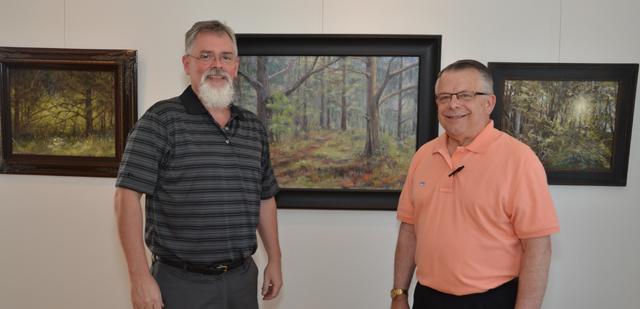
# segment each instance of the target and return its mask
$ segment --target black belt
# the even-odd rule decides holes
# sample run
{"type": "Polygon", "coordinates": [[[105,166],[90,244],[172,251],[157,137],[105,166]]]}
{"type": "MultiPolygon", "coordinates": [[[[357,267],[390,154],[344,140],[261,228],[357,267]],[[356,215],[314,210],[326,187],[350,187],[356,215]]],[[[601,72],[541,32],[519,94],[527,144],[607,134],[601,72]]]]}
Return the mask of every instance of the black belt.
{"type": "Polygon", "coordinates": [[[171,260],[165,258],[159,257],[155,257],[156,261],[171,266],[182,269],[189,272],[198,273],[208,275],[220,275],[245,264],[246,258],[242,258],[240,259],[223,262],[215,263],[208,265],[197,265],[189,263],[179,261],[171,260]]]}

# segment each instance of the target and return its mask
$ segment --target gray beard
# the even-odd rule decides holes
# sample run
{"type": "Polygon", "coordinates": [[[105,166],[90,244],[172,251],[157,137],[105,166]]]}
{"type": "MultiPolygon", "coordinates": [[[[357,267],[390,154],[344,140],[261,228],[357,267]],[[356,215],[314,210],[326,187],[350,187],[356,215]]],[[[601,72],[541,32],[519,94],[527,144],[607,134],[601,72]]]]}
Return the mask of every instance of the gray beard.
{"type": "Polygon", "coordinates": [[[229,106],[233,100],[235,95],[235,91],[233,83],[229,78],[224,86],[217,88],[213,87],[208,83],[206,81],[207,74],[205,74],[202,79],[200,83],[199,92],[198,96],[205,107],[210,108],[225,108],[229,106]]]}

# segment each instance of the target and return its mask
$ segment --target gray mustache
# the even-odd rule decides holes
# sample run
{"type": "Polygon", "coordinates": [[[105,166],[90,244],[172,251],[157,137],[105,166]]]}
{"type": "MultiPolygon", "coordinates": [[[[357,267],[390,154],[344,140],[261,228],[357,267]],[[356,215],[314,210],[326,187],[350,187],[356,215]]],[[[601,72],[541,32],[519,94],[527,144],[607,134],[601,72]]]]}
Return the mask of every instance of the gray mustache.
{"type": "Polygon", "coordinates": [[[230,75],[223,70],[221,69],[212,69],[208,71],[207,70],[206,77],[223,77],[229,79],[230,77],[230,75]]]}

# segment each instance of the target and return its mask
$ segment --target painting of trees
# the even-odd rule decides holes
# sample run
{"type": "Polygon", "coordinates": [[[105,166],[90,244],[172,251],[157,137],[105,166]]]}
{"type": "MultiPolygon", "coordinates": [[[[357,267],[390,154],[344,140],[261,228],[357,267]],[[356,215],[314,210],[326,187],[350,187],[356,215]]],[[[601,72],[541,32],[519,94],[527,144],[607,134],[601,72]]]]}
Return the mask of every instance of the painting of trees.
{"type": "Polygon", "coordinates": [[[530,80],[507,80],[504,84],[504,110],[502,118],[502,129],[529,145],[537,154],[548,170],[586,170],[590,171],[607,170],[612,168],[616,106],[619,90],[618,81],[580,81],[560,80],[552,81],[530,80]]]}
{"type": "Polygon", "coordinates": [[[399,190],[403,183],[408,165],[416,146],[418,63],[418,57],[336,56],[243,56],[236,85],[238,94],[237,104],[255,112],[260,120],[266,125],[271,144],[272,161],[277,178],[284,188],[388,189],[399,190]]]}
{"type": "Polygon", "coordinates": [[[530,146],[540,159],[545,168],[548,184],[577,185],[600,185],[625,186],[627,178],[633,118],[639,67],[638,63],[539,63],[491,62],[487,66],[493,75],[496,104],[491,116],[497,128],[505,131],[530,146]]]}
{"type": "Polygon", "coordinates": [[[8,88],[9,94],[12,138],[11,145],[14,154],[24,154],[68,156],[115,157],[115,84],[113,72],[103,71],[57,70],[21,68],[12,70],[8,88]]]}
{"type": "Polygon", "coordinates": [[[116,176],[128,134],[137,119],[137,52],[133,50],[94,49],[44,48],[0,47],[0,173],[17,174],[110,177],[116,176]]]}

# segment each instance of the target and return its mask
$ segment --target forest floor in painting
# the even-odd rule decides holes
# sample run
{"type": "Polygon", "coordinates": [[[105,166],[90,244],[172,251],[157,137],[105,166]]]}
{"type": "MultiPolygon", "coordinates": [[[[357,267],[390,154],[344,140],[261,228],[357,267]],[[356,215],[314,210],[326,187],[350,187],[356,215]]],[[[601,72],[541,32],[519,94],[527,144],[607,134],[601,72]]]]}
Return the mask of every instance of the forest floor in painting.
{"type": "Polygon", "coordinates": [[[28,137],[22,137],[14,138],[13,145],[13,154],[43,155],[66,156],[110,157],[115,157],[114,136],[105,135],[91,135],[87,137],[71,136],[28,137]]]}
{"type": "Polygon", "coordinates": [[[319,131],[300,132],[298,137],[271,143],[271,157],[278,182],[283,188],[365,189],[400,190],[404,181],[411,156],[415,150],[415,145],[408,139],[399,143],[389,135],[381,134],[381,151],[370,157],[364,157],[363,152],[365,141],[364,131],[343,132],[326,130],[319,131]]]}

